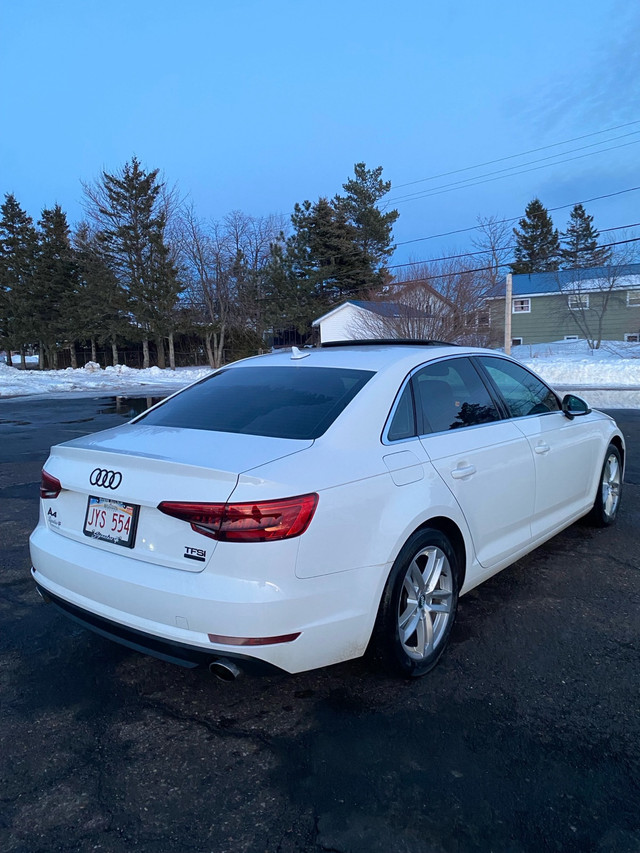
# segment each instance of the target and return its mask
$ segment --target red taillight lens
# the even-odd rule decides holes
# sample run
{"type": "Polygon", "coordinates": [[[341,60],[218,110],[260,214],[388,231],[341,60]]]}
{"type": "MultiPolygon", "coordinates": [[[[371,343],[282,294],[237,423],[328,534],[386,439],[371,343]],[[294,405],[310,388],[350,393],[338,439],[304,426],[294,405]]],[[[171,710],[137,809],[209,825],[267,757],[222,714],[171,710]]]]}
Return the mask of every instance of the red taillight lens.
{"type": "Polygon", "coordinates": [[[41,476],[40,497],[43,499],[53,499],[57,498],[62,488],[60,481],[56,478],[49,474],[43,469],[41,476]]]}
{"type": "Polygon", "coordinates": [[[220,541],[246,542],[271,541],[280,540],[298,536],[305,532],[314,514],[318,501],[318,495],[313,493],[305,495],[270,501],[223,504],[218,503],[166,502],[159,503],[158,508],[161,512],[188,522],[195,531],[220,541]]]}

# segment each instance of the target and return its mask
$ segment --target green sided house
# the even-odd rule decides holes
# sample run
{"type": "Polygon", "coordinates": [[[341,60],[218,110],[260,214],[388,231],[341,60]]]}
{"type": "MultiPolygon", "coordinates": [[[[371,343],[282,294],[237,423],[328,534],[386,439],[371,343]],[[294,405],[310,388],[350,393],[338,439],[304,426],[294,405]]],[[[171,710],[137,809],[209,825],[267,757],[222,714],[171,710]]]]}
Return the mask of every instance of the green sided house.
{"type": "MultiPolygon", "coordinates": [[[[640,342],[640,263],[575,270],[513,275],[512,280],[511,331],[512,345],[545,343],[560,340],[585,339],[593,347],[598,347],[601,340],[640,342]]],[[[492,331],[504,333],[506,280],[497,293],[486,301],[490,309],[492,331]]]]}

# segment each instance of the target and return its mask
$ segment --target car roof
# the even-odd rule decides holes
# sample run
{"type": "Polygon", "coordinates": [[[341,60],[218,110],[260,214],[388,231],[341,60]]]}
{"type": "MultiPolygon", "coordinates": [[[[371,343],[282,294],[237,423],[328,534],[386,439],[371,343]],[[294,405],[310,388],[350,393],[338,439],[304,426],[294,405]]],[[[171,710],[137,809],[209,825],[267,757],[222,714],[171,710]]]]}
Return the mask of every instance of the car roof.
{"type": "Polygon", "coordinates": [[[227,367],[256,366],[272,366],[329,367],[371,370],[377,373],[389,371],[409,371],[417,365],[446,356],[456,356],[485,353],[503,354],[491,350],[450,344],[392,343],[378,342],[380,343],[352,344],[326,347],[294,348],[285,348],[263,355],[248,358],[227,367]]]}

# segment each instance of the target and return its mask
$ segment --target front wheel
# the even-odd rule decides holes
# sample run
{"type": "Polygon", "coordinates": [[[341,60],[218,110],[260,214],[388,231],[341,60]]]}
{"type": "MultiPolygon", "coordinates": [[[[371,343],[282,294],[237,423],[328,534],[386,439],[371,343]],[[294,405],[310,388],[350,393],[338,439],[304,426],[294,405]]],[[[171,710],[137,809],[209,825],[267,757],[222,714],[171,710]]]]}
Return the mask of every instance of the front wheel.
{"type": "Polygon", "coordinates": [[[620,503],[622,480],[622,462],[620,453],[616,445],[610,444],[607,450],[601,474],[600,482],[592,510],[587,517],[588,521],[595,526],[602,527],[608,526],[614,523],[620,503]]]}
{"type": "Polygon", "coordinates": [[[412,535],[396,559],[382,596],[373,639],[374,649],[389,671],[408,677],[419,677],[426,674],[436,665],[446,646],[455,618],[458,599],[458,566],[455,552],[446,536],[436,529],[424,529],[412,535]]]}

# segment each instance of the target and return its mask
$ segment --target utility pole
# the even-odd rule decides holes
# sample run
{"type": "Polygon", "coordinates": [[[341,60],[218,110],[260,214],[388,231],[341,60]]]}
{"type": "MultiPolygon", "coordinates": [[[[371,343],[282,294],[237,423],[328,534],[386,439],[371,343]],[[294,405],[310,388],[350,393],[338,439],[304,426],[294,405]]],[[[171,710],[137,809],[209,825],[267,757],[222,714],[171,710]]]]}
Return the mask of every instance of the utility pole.
{"type": "Polygon", "coordinates": [[[510,355],[511,353],[511,333],[512,311],[512,273],[507,273],[506,278],[505,314],[505,326],[504,349],[505,354],[510,355]]]}

